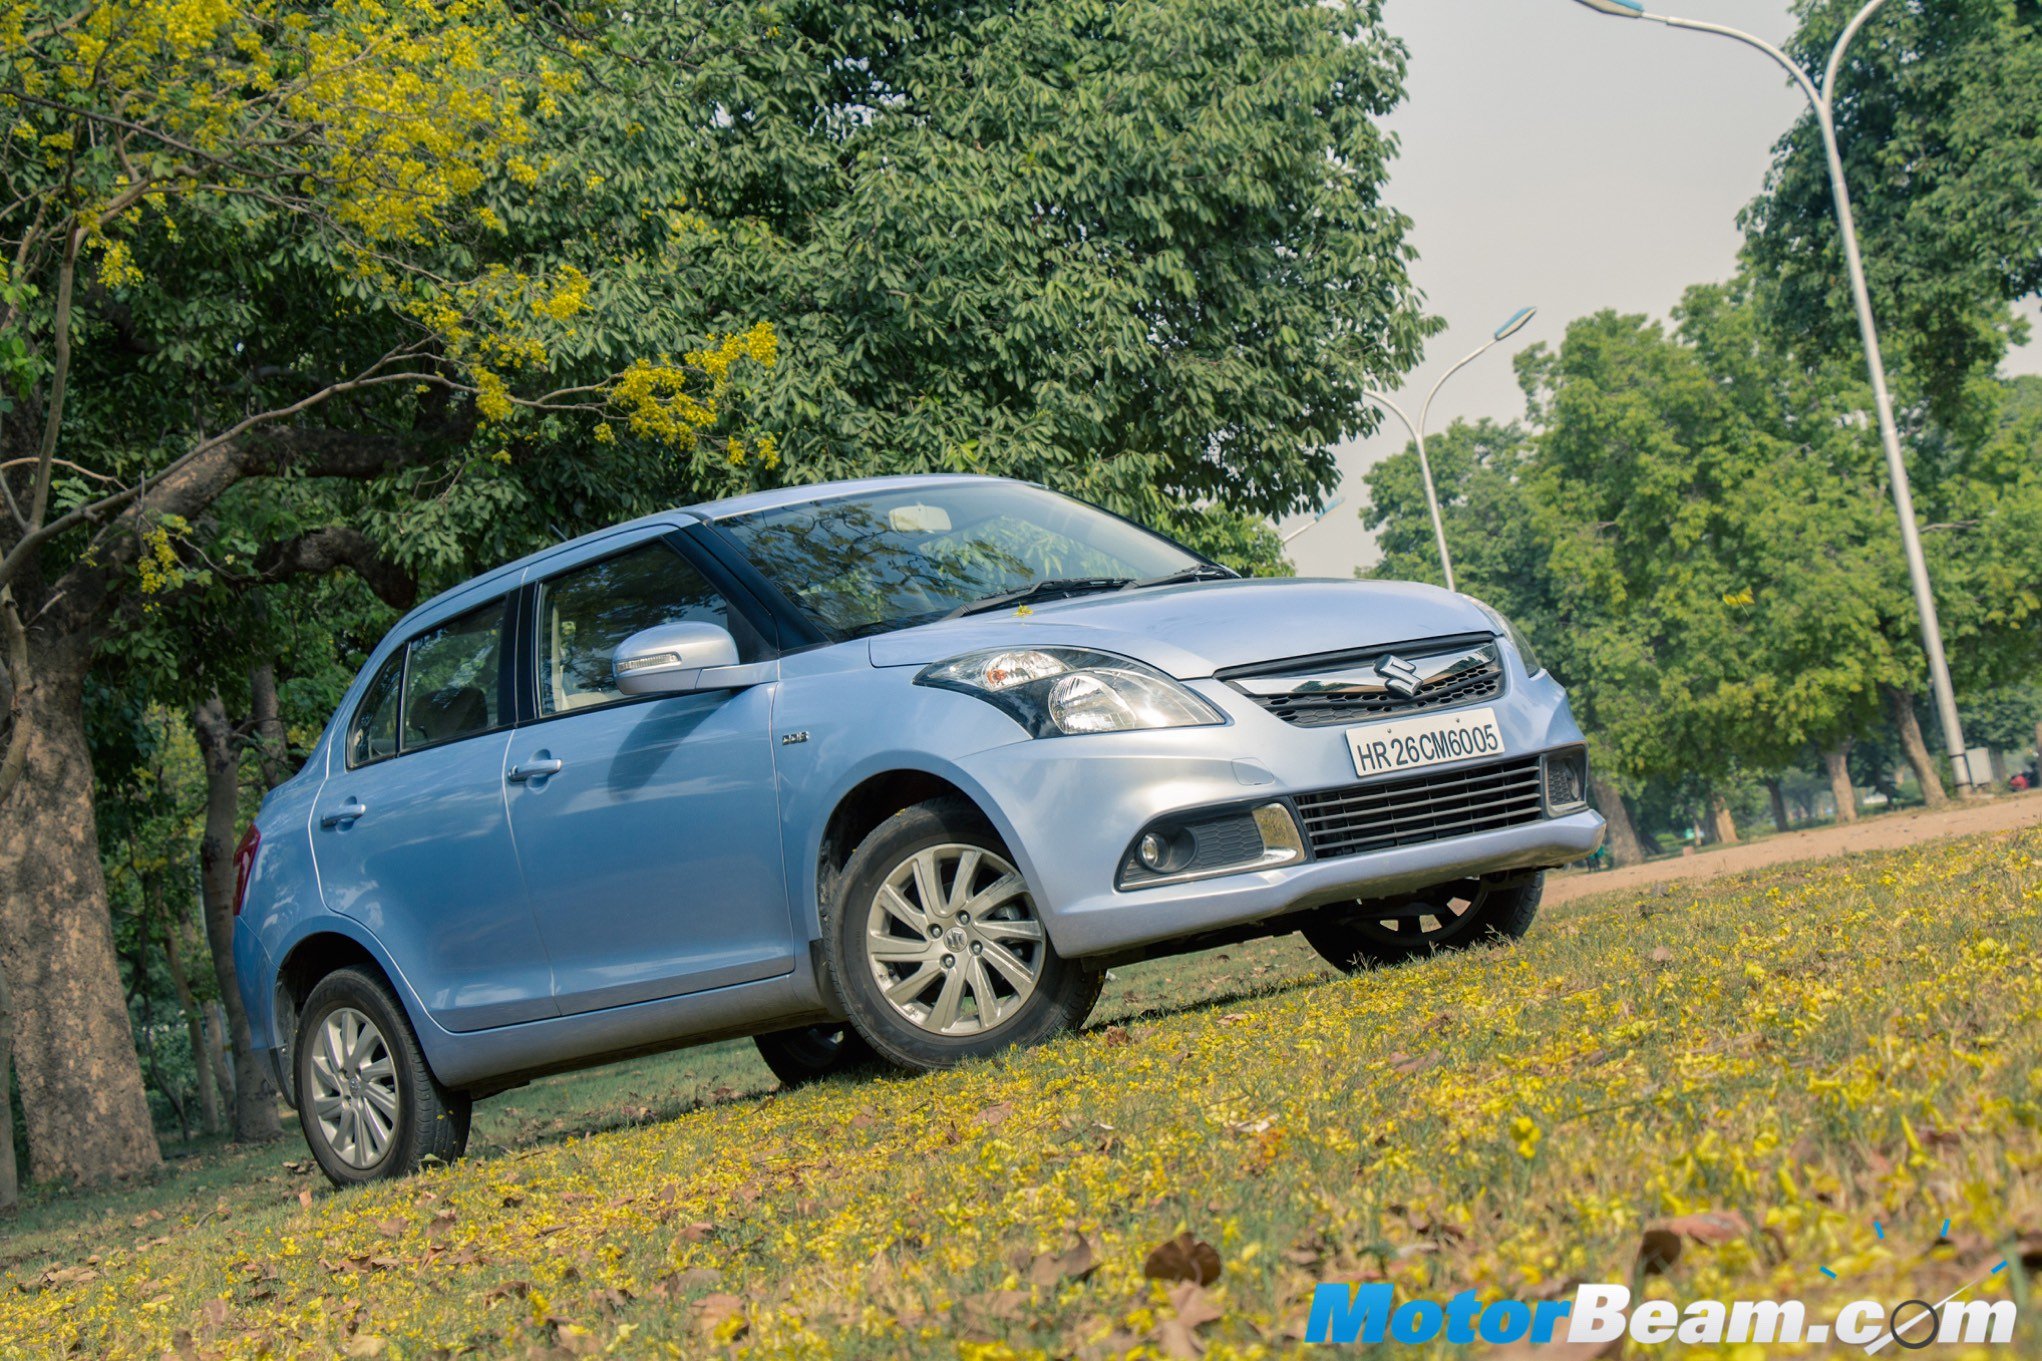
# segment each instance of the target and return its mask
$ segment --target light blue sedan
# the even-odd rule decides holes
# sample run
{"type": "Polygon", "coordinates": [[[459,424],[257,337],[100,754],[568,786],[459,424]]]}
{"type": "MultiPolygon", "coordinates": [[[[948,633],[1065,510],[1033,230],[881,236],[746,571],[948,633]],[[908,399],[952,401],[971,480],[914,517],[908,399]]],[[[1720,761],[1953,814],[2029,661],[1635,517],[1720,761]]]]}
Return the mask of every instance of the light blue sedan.
{"type": "Polygon", "coordinates": [[[1541,870],[1590,854],[1604,829],[1587,802],[1586,753],[1562,691],[1504,619],[1475,600],[1421,584],[1245,579],[1127,521],[1031,485],[977,477],[906,477],[774,491],[673,512],[584,537],[488,573],[414,610],[379,644],[298,776],[271,793],[238,852],[236,963],[253,1030],[323,1169],[338,1183],[395,1175],[464,1150],[471,1102],[541,1074],[710,1039],[750,1035],[785,1083],[880,1059],[927,1070],[1045,1039],[1084,1021],[1109,964],[1295,930],[1343,969],[1527,931],[1540,898],[1541,870]]]}

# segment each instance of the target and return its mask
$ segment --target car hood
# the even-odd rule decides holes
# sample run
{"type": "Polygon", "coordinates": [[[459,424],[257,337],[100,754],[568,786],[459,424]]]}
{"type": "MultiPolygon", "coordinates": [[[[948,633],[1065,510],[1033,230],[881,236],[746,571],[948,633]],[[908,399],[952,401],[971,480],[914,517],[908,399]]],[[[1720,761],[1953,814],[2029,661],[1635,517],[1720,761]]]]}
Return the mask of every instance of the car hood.
{"type": "Polygon", "coordinates": [[[871,662],[880,668],[924,665],[983,648],[1058,645],[1084,647],[1135,657],[1179,679],[1199,679],[1236,666],[1494,630],[1487,616],[1464,596],[1422,584],[1328,579],[1266,578],[1209,582],[1087,596],[1032,605],[1024,615],[1013,608],[929,624],[877,636],[869,641],[871,662]]]}

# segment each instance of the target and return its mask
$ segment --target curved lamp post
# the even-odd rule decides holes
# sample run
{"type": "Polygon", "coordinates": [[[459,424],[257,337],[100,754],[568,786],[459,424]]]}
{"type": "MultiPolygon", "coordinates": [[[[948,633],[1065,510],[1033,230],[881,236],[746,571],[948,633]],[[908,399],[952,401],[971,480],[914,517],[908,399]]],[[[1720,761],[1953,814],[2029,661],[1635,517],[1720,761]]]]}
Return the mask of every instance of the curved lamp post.
{"type": "Polygon", "coordinates": [[[1424,490],[1446,585],[1449,590],[1457,589],[1443,524],[1439,501],[1426,450],[1424,433],[1433,399],[1447,380],[1499,343],[1520,331],[1536,314],[1536,307],[1526,307],[1519,310],[1498,327],[1490,339],[1456,363],[1436,382],[1424,401],[1416,422],[1394,401],[1386,395],[1371,391],[1364,393],[1365,398],[1394,414],[1411,434],[1418,453],[1424,490]]]}
{"type": "Polygon", "coordinates": [[[1840,231],[1908,568],[1929,664],[1931,684],[1956,779],[1961,788],[1972,785],[1961,727],[1941,636],[1939,621],[1912,500],[1911,487],[1897,430],[1834,123],[1834,92],[1845,49],[1884,0],[1869,0],[1846,25],[1829,56],[1820,86],[1778,47],[1753,34],[1723,25],[1652,13],[1634,0],[1575,0],[1599,13],[1728,37],[1763,52],[1788,73],[1813,107],[1825,148],[1833,202],[1840,231]]]}
{"type": "Polygon", "coordinates": [[[1322,507],[1304,524],[1280,536],[1280,545],[1287,545],[1294,540],[1324,520],[1344,502],[1344,497],[1337,497],[1322,507]]]}

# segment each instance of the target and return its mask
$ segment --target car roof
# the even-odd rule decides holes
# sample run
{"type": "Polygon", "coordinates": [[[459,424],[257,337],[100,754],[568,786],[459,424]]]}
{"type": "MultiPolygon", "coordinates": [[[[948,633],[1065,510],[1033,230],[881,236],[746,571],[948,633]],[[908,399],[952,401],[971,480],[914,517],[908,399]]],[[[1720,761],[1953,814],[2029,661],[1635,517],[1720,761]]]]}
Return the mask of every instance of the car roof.
{"type": "Polygon", "coordinates": [[[453,601],[513,585],[523,572],[592,540],[642,526],[715,520],[839,497],[904,490],[919,486],[1009,482],[1013,479],[967,474],[911,474],[859,479],[849,479],[771,489],[655,513],[608,527],[542,549],[469,579],[425,601],[406,614],[392,632],[398,632],[453,601]]]}

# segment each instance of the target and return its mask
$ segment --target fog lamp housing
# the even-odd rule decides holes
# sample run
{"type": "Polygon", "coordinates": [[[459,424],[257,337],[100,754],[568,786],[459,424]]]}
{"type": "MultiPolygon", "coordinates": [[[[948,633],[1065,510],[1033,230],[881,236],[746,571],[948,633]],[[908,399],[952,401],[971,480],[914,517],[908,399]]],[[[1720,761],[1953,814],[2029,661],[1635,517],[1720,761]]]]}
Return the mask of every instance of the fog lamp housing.
{"type": "Polygon", "coordinates": [[[1306,851],[1293,814],[1285,803],[1274,802],[1260,805],[1174,814],[1154,821],[1137,836],[1123,856],[1116,887],[1128,890],[1277,866],[1302,860],[1306,851]]]}
{"type": "Polygon", "coordinates": [[[1553,816],[1580,811],[1588,807],[1589,782],[1586,748],[1577,747],[1548,753],[1543,757],[1546,812],[1553,816]]]}

